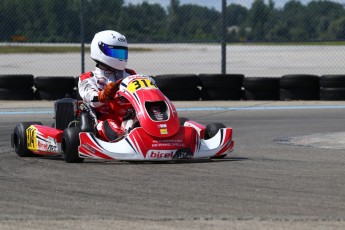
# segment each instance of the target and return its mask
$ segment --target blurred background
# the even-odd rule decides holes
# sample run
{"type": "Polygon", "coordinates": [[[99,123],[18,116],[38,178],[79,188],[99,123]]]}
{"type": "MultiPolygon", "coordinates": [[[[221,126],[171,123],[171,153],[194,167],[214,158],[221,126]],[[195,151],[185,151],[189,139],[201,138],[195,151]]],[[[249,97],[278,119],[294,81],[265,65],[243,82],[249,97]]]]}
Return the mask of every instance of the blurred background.
{"type": "Polygon", "coordinates": [[[0,74],[25,74],[62,76],[66,75],[77,76],[82,72],[92,70],[95,65],[89,57],[89,45],[96,32],[109,29],[118,31],[126,36],[130,47],[128,66],[140,73],[157,74],[191,73],[195,74],[210,73],[237,73],[249,76],[280,76],[284,74],[344,74],[345,36],[345,0],[317,0],[313,1],[301,0],[150,0],[0,0],[0,74]]]}

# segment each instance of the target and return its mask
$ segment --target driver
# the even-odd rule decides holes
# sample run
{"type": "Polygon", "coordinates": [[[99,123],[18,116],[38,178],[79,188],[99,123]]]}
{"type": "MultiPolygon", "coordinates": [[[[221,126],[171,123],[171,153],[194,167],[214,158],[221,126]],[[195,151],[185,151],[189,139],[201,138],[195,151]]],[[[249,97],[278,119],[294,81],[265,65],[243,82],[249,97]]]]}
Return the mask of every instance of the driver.
{"type": "Polygon", "coordinates": [[[126,112],[118,113],[111,111],[114,109],[111,102],[119,88],[120,81],[127,76],[136,74],[135,71],[126,68],[128,56],[128,45],[125,36],[113,30],[107,30],[96,33],[91,43],[91,57],[96,63],[95,70],[81,74],[78,85],[79,93],[84,102],[91,107],[95,117],[96,117],[96,127],[99,137],[107,141],[115,141],[124,135],[124,130],[121,126],[124,116],[126,112]]]}

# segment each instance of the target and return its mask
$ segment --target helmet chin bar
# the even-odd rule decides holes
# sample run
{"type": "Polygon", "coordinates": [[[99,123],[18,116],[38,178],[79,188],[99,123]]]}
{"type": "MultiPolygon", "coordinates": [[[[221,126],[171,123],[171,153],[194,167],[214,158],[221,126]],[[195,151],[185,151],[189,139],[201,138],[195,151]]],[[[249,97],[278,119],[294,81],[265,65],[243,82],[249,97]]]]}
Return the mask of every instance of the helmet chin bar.
{"type": "Polygon", "coordinates": [[[107,70],[112,72],[116,72],[121,71],[123,70],[119,70],[111,67],[99,61],[95,60],[96,64],[96,68],[97,67],[101,69],[107,70]]]}

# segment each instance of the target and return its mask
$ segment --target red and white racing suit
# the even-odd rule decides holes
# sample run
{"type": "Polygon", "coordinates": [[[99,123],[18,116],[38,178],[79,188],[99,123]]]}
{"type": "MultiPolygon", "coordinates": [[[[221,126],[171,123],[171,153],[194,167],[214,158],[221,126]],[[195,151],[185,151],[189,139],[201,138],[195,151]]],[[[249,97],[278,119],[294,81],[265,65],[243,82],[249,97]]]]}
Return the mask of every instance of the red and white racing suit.
{"type": "Polygon", "coordinates": [[[115,72],[101,69],[97,67],[94,71],[92,71],[81,74],[78,84],[79,94],[85,103],[89,104],[95,110],[98,123],[96,127],[98,134],[102,139],[109,141],[113,141],[118,138],[124,134],[124,130],[121,126],[123,120],[122,118],[127,115],[128,106],[124,107],[113,101],[108,102],[104,103],[99,102],[98,97],[98,92],[104,89],[105,86],[110,82],[115,82],[128,76],[136,74],[133,70],[129,69],[121,70],[123,71],[118,70],[115,72]]]}

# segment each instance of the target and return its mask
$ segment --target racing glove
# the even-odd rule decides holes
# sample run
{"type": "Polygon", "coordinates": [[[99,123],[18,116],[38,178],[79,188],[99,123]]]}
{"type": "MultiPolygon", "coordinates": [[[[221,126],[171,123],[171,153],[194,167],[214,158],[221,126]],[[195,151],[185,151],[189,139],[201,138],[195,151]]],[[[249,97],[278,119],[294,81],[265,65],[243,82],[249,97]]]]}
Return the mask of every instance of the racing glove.
{"type": "Polygon", "coordinates": [[[110,100],[110,99],[114,98],[115,95],[119,88],[119,84],[118,84],[114,82],[109,82],[102,91],[98,92],[98,98],[99,102],[105,103],[105,102],[110,100]]]}

